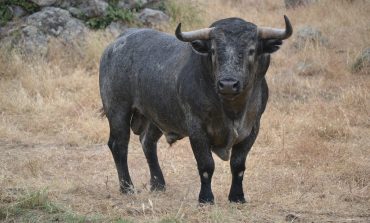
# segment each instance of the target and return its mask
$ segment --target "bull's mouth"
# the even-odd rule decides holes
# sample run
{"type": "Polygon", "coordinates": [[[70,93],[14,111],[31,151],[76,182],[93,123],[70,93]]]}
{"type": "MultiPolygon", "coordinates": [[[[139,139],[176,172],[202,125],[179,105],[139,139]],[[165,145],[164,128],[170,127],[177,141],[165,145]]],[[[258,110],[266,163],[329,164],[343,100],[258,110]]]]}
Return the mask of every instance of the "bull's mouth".
{"type": "Polygon", "coordinates": [[[237,93],[220,93],[219,91],[218,95],[219,93],[220,98],[224,100],[231,101],[235,100],[240,94],[239,92],[237,93]]]}

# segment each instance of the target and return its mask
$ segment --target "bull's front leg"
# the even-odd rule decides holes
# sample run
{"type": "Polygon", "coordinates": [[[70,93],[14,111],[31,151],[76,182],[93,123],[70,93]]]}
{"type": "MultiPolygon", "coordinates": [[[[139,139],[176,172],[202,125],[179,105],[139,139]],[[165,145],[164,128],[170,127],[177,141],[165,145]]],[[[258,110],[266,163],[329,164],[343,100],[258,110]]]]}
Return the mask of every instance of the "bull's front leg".
{"type": "Polygon", "coordinates": [[[253,128],[250,135],[238,144],[234,145],[231,154],[230,165],[232,176],[231,189],[230,187],[229,200],[230,202],[245,203],[243,188],[243,180],[245,168],[245,161],[247,157],[248,153],[252,147],[253,144],[257,137],[259,128],[259,122],[258,120],[253,128]]]}
{"type": "Polygon", "coordinates": [[[211,187],[211,182],[215,166],[214,162],[210,148],[209,141],[205,133],[201,131],[196,131],[189,136],[193,152],[197,163],[201,184],[201,189],[199,195],[199,203],[207,203],[214,204],[214,198],[211,187]]]}
{"type": "Polygon", "coordinates": [[[259,127],[259,122],[258,120],[253,128],[250,135],[245,139],[239,143],[233,146],[231,155],[230,164],[232,175],[232,182],[228,198],[230,202],[245,203],[246,201],[244,196],[243,187],[243,180],[245,168],[245,164],[247,155],[251,148],[254,143],[258,133],[259,127]]]}

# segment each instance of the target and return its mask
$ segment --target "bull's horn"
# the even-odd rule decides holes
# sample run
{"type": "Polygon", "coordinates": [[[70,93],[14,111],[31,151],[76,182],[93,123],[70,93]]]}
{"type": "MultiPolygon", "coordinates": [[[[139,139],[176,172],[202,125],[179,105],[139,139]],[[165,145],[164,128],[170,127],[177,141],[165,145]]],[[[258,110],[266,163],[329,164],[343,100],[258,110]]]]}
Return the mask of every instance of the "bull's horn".
{"type": "Polygon", "coordinates": [[[285,23],[286,27],[284,31],[284,29],[279,29],[267,27],[258,27],[258,34],[259,38],[264,39],[281,39],[281,40],[289,38],[292,35],[293,31],[292,26],[287,16],[285,15],[284,14],[285,23]]]}
{"type": "Polygon", "coordinates": [[[209,40],[210,38],[210,32],[214,29],[212,28],[206,28],[192,31],[186,32],[181,32],[181,23],[179,23],[176,29],[175,33],[177,38],[182,41],[186,42],[190,42],[196,40],[209,40]]]}

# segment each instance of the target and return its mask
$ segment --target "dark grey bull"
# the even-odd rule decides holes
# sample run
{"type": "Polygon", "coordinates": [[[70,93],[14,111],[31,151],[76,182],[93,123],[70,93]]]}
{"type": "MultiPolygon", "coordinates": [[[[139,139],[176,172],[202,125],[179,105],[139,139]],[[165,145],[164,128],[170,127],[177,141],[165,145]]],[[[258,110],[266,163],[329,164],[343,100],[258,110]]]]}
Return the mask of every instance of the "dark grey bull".
{"type": "Polygon", "coordinates": [[[265,109],[268,97],[268,87],[264,76],[270,64],[270,54],[278,50],[283,40],[292,35],[292,26],[285,15],[286,29],[263,28],[238,18],[230,18],[217,21],[209,28],[188,32],[181,32],[181,23],[176,30],[176,37],[150,29],[131,29],[124,33],[106,49],[102,57],[100,67],[100,90],[104,111],[109,121],[110,133],[108,145],[112,153],[117,168],[121,192],[132,193],[133,186],[128,170],[127,159],[130,127],[135,134],[140,135],[140,140],[150,169],[151,179],[151,190],[165,190],[165,181],[157,159],[157,142],[163,133],[170,144],[188,135],[197,164],[201,182],[199,203],[213,203],[214,197],[211,188],[211,181],[214,170],[213,152],[225,161],[230,159],[232,178],[231,188],[228,199],[232,202],[245,202],[242,184],[246,158],[258,134],[261,116],[265,109]]]}

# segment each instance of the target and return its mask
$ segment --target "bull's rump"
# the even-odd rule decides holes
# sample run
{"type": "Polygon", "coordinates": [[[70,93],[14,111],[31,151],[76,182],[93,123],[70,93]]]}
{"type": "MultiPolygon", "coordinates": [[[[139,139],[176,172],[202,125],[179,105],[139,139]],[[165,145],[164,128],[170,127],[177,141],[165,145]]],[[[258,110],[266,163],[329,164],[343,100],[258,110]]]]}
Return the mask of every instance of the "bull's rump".
{"type": "Polygon", "coordinates": [[[127,106],[138,111],[159,127],[165,132],[176,132],[182,135],[185,131],[185,127],[179,121],[183,119],[183,113],[178,101],[177,92],[177,80],[185,61],[181,59],[185,57],[191,50],[188,45],[177,40],[175,37],[149,29],[129,29],[118,37],[111,45],[109,45],[103,54],[100,66],[100,89],[103,102],[103,106],[106,113],[113,112],[123,106],[127,106]]]}

